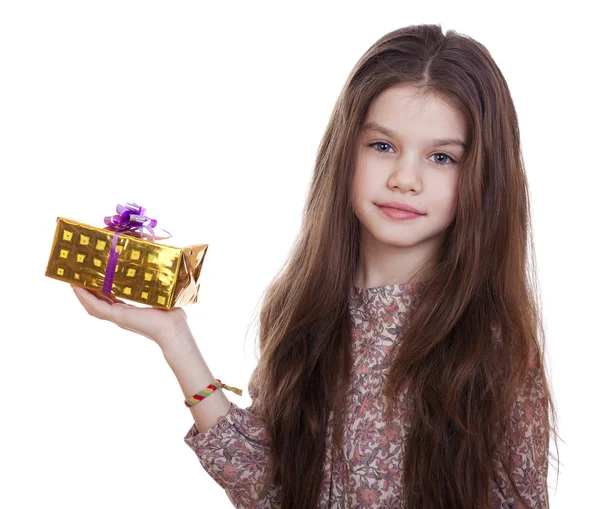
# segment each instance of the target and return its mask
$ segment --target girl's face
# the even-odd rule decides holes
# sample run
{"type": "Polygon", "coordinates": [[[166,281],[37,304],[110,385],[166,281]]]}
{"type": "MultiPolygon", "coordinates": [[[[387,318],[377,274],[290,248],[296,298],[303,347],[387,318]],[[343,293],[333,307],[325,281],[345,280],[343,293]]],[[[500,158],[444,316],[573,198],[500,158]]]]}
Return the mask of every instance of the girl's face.
{"type": "Polygon", "coordinates": [[[461,161],[465,150],[467,126],[460,112],[441,99],[431,97],[418,98],[413,87],[405,85],[394,85],[380,94],[370,105],[359,140],[356,168],[353,182],[352,203],[353,209],[361,224],[361,240],[371,246],[407,248],[417,257],[437,252],[442,240],[441,234],[453,220],[456,207],[457,183],[461,161]],[[386,202],[398,202],[413,207],[423,214],[413,219],[399,220],[389,218],[378,205],[386,202]]]}

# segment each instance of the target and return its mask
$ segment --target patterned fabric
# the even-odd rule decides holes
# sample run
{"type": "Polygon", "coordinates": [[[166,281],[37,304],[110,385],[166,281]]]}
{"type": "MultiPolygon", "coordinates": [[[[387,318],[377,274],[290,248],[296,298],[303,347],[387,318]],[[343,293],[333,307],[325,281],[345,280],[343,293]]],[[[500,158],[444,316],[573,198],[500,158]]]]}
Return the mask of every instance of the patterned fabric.
{"type": "MultiPolygon", "coordinates": [[[[403,454],[407,432],[406,415],[408,407],[406,393],[399,395],[399,415],[392,415],[394,426],[390,425],[390,416],[385,413],[381,392],[385,374],[390,362],[389,354],[395,338],[401,334],[406,322],[406,311],[418,302],[420,283],[364,288],[353,287],[348,298],[352,320],[352,347],[353,365],[344,446],[350,469],[350,485],[344,485],[343,466],[332,461],[332,428],[328,427],[326,435],[327,446],[318,509],[383,508],[404,508],[400,476],[403,466],[403,454]]],[[[224,489],[235,508],[247,508],[263,485],[262,476],[265,472],[270,442],[262,422],[253,413],[253,404],[244,410],[232,402],[229,410],[213,428],[200,434],[194,422],[184,439],[197,456],[204,469],[224,489]]],[[[535,508],[548,508],[546,480],[548,444],[544,440],[544,412],[548,409],[540,397],[541,392],[537,390],[531,394],[519,397],[513,411],[514,443],[518,444],[513,463],[514,474],[522,495],[535,508]]],[[[501,485],[510,498],[503,498],[495,483],[491,483],[493,509],[519,509],[506,478],[501,477],[501,485]]],[[[259,503],[259,508],[281,508],[281,489],[271,484],[267,498],[259,503]]],[[[258,394],[249,386],[249,394],[254,402],[258,394]]]]}

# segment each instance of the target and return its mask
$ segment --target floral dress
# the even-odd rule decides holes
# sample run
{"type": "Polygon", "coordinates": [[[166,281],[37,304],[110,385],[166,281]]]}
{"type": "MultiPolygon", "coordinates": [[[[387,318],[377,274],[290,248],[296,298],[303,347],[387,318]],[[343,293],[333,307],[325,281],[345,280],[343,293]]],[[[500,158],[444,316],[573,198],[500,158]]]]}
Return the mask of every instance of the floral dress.
{"type": "MultiPolygon", "coordinates": [[[[408,430],[406,416],[408,409],[406,393],[399,395],[399,412],[392,421],[385,416],[382,390],[385,374],[390,362],[389,354],[396,338],[400,337],[406,321],[406,312],[418,302],[420,286],[419,282],[366,288],[352,287],[349,296],[349,306],[352,322],[352,353],[353,363],[348,402],[347,420],[344,432],[344,450],[350,470],[350,485],[345,484],[342,464],[332,460],[332,434],[331,417],[326,432],[326,452],[317,509],[384,508],[404,508],[401,478],[405,445],[408,430]]],[[[263,423],[253,412],[253,404],[244,409],[232,402],[229,410],[213,428],[200,433],[194,423],[184,438],[185,443],[195,452],[203,468],[225,491],[235,508],[247,508],[258,496],[267,463],[270,441],[263,423]]],[[[539,383],[534,391],[517,399],[512,416],[514,448],[513,473],[522,496],[533,508],[548,508],[547,477],[547,459],[548,445],[543,432],[547,407],[539,383]]],[[[502,487],[508,498],[503,497],[496,484],[491,482],[492,508],[499,509],[519,508],[505,474],[499,473],[502,487]]],[[[272,484],[266,497],[258,503],[259,508],[281,508],[281,489],[272,484]]],[[[249,392],[253,401],[259,395],[251,386],[249,392]]]]}

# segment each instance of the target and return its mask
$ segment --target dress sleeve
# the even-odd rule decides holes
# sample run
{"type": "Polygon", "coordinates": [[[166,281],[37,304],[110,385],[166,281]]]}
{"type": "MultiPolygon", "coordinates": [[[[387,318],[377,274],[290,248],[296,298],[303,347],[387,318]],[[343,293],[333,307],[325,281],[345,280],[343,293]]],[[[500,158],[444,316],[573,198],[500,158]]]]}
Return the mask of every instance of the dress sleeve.
{"type": "MultiPolygon", "coordinates": [[[[512,431],[509,440],[513,455],[511,468],[514,479],[520,493],[524,500],[534,509],[549,509],[547,481],[549,444],[548,402],[543,389],[543,381],[537,369],[530,373],[531,383],[527,389],[522,389],[518,394],[511,416],[512,431]]],[[[502,486],[508,498],[502,496],[495,489],[492,494],[493,509],[525,509],[516,496],[504,472],[502,472],[502,486]]]]}
{"type": "MultiPolygon", "coordinates": [[[[244,409],[232,402],[229,410],[214,427],[200,433],[194,422],[184,438],[185,443],[194,451],[206,472],[222,487],[236,509],[249,507],[249,502],[256,500],[264,484],[263,479],[265,472],[269,453],[270,441],[264,422],[252,412],[258,395],[256,390],[251,385],[248,392],[253,401],[251,405],[244,409]]],[[[271,507],[271,500],[277,500],[277,490],[272,485],[267,499],[257,507],[264,508],[271,507]]]]}

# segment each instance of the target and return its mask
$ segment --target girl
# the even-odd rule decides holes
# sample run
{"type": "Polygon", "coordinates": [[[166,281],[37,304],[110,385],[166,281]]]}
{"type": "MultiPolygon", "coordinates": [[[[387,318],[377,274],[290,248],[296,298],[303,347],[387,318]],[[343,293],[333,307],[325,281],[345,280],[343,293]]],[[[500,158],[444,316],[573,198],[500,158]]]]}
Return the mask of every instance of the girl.
{"type": "Polygon", "coordinates": [[[528,279],[527,256],[531,241],[528,187],[521,156],[517,116],[506,82],[485,46],[450,29],[445,35],[439,25],[419,25],[399,29],[380,38],[355,65],[336,104],[319,151],[298,242],[284,271],[269,286],[260,315],[260,359],[248,385],[253,404],[244,410],[228,400],[200,354],[182,310],[143,309],[75,287],[78,298],[90,314],[149,337],[160,346],[187,399],[195,422],[183,440],[193,449],[205,469],[226,492],[235,507],[333,508],[362,507],[419,509],[548,508],[547,478],[550,435],[555,432],[556,418],[544,364],[545,342],[533,271],[528,279]]]}

